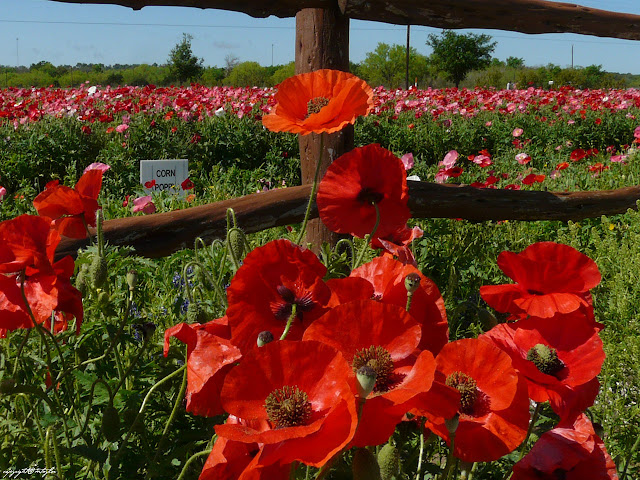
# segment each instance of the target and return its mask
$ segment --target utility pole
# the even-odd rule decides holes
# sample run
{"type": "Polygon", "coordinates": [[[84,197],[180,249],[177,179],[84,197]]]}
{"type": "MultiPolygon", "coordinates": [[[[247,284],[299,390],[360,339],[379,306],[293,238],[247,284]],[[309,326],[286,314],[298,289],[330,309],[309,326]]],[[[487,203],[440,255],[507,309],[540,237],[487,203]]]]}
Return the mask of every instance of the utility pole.
{"type": "Polygon", "coordinates": [[[271,47],[271,66],[275,65],[274,64],[274,45],[272,42],[271,47]]]}
{"type": "Polygon", "coordinates": [[[572,43],[571,48],[571,67],[573,70],[574,66],[574,46],[572,43]]]}
{"type": "Polygon", "coordinates": [[[408,23],[407,27],[406,44],[406,61],[405,84],[405,89],[408,90],[409,86],[409,70],[410,48],[410,26],[408,23]]]}

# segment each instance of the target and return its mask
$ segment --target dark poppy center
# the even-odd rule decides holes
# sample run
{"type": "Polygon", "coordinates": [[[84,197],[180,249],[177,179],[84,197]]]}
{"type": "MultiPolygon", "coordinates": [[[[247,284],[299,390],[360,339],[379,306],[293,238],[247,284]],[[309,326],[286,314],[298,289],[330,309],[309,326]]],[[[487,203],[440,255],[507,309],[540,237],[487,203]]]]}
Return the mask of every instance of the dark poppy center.
{"type": "Polygon", "coordinates": [[[368,204],[372,204],[381,202],[384,198],[384,194],[376,191],[368,187],[364,187],[357,195],[356,200],[368,204]]]}
{"type": "Polygon", "coordinates": [[[540,372],[549,375],[555,375],[566,366],[564,364],[558,357],[556,349],[543,344],[537,344],[527,352],[527,360],[533,362],[540,372]]]}
{"type": "Polygon", "coordinates": [[[267,413],[268,419],[275,429],[305,425],[311,416],[312,410],[307,394],[296,386],[285,386],[281,389],[275,390],[269,394],[265,401],[265,408],[267,413]]]}
{"type": "Polygon", "coordinates": [[[307,108],[307,118],[313,114],[319,113],[322,109],[324,107],[330,103],[329,99],[322,97],[316,97],[308,101],[307,108]]]}
{"type": "Polygon", "coordinates": [[[460,394],[460,412],[465,414],[472,415],[474,412],[474,406],[479,396],[479,392],[476,381],[468,375],[457,370],[446,378],[445,384],[457,390],[460,394]]]}
{"type": "Polygon", "coordinates": [[[540,291],[529,289],[528,288],[527,292],[532,295],[544,295],[544,293],[540,291]]]}
{"type": "Polygon", "coordinates": [[[275,317],[280,320],[287,320],[290,316],[292,312],[292,307],[295,303],[298,312],[310,312],[316,305],[311,292],[306,292],[302,295],[298,296],[289,288],[283,285],[280,285],[275,289],[281,298],[281,301],[271,302],[271,309],[275,317]]]}
{"type": "Polygon", "coordinates": [[[362,349],[355,353],[352,364],[352,368],[356,373],[363,367],[369,367],[376,373],[376,381],[373,392],[385,392],[391,389],[393,385],[397,380],[393,374],[394,365],[390,354],[387,350],[380,346],[372,346],[362,349]]]}

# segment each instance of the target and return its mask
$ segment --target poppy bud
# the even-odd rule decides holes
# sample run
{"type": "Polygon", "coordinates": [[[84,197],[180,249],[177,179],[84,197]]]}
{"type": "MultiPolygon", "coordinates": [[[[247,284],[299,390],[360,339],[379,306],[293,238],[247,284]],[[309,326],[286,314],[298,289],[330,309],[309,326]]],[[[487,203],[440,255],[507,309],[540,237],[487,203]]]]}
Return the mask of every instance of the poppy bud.
{"type": "Polygon", "coordinates": [[[357,381],[358,393],[361,398],[365,398],[373,391],[377,378],[377,374],[375,370],[371,367],[366,364],[358,369],[356,375],[357,381]]]}
{"type": "Polygon", "coordinates": [[[107,278],[107,266],[106,259],[102,256],[96,255],[93,260],[89,268],[89,276],[94,287],[99,289],[104,284],[107,278]]]}
{"type": "Polygon", "coordinates": [[[365,448],[358,448],[354,455],[352,464],[353,480],[381,480],[381,474],[379,465],[373,453],[365,448]]]}
{"type": "Polygon", "coordinates": [[[189,303],[187,310],[187,319],[189,323],[204,323],[208,321],[208,316],[206,312],[202,308],[198,302],[193,301],[189,303]]]}
{"type": "Polygon", "coordinates": [[[104,435],[106,440],[110,442],[116,442],[120,437],[120,420],[118,412],[116,408],[111,405],[108,405],[103,412],[102,423],[102,432],[104,435]]]}
{"type": "Polygon", "coordinates": [[[275,339],[274,338],[273,334],[269,331],[263,331],[258,335],[257,342],[258,347],[261,347],[273,341],[275,339]]]}
{"type": "Polygon", "coordinates": [[[89,271],[89,265],[85,263],[81,266],[76,278],[75,286],[81,293],[84,297],[86,295],[88,286],[87,280],[87,276],[89,271]]]}
{"type": "Polygon", "coordinates": [[[136,285],[137,285],[138,277],[137,272],[134,270],[129,270],[126,275],[126,280],[130,291],[134,290],[136,285]]]}
{"type": "Polygon", "coordinates": [[[377,458],[382,480],[390,480],[393,478],[399,478],[400,472],[400,457],[398,449],[394,445],[387,443],[380,450],[377,458]]]}
{"type": "Polygon", "coordinates": [[[456,413],[456,414],[453,418],[444,420],[445,425],[448,431],[452,436],[456,434],[455,433],[458,427],[459,423],[459,414],[456,413]]]}
{"type": "Polygon", "coordinates": [[[492,313],[485,309],[479,309],[477,313],[480,322],[484,330],[487,331],[491,330],[494,327],[498,325],[498,321],[492,313]]]}
{"type": "Polygon", "coordinates": [[[420,276],[416,273],[411,273],[406,276],[404,281],[405,287],[408,293],[408,294],[412,294],[419,288],[420,284],[420,276]]]}
{"type": "Polygon", "coordinates": [[[227,239],[229,251],[231,256],[234,263],[242,261],[244,257],[245,249],[245,238],[244,233],[241,229],[237,228],[233,228],[229,230],[227,239]]]}

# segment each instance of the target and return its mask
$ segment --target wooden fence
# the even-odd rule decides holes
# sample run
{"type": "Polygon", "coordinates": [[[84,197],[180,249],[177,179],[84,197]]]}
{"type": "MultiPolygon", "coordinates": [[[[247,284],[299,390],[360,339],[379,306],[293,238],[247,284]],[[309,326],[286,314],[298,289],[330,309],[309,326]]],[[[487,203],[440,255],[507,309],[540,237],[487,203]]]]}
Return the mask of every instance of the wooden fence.
{"type": "MultiPolygon", "coordinates": [[[[223,9],[246,13],[255,17],[296,17],[295,60],[297,74],[324,68],[349,70],[349,19],[371,20],[404,25],[421,25],[444,28],[490,28],[534,34],[562,32],[640,40],[640,16],[596,9],[573,4],[535,0],[91,0],[53,0],[75,3],[117,4],[137,9],[147,6],[182,6],[223,9]]],[[[139,254],[152,257],[162,256],[191,245],[199,235],[207,240],[223,237],[226,225],[225,212],[228,207],[234,208],[239,217],[240,226],[249,232],[300,221],[309,195],[315,160],[320,154],[319,134],[299,137],[303,186],[252,195],[181,211],[105,221],[105,237],[113,245],[132,245],[139,254]]],[[[415,181],[410,188],[410,205],[414,217],[458,217],[473,220],[543,220],[548,219],[569,220],[623,212],[629,208],[636,208],[636,201],[640,199],[640,186],[609,191],[564,193],[473,189],[469,187],[445,186],[415,181]]],[[[332,158],[353,148],[353,129],[348,127],[341,132],[329,135],[324,144],[325,171],[332,158]]],[[[336,239],[315,219],[310,225],[306,241],[316,245],[336,239]]],[[[87,242],[65,239],[56,251],[57,256],[74,253],[87,242]]]]}

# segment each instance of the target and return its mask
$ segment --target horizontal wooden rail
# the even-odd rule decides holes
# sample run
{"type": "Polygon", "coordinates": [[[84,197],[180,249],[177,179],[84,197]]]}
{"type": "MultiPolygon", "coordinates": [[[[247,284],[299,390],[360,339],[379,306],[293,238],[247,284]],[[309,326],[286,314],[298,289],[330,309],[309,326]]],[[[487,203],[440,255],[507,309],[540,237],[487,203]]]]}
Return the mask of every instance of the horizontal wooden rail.
{"type": "MultiPolygon", "coordinates": [[[[303,185],[253,194],[238,198],[171,212],[109,220],[104,223],[104,239],[111,245],[132,246],[137,254],[148,257],[166,256],[181,249],[192,247],[195,239],[200,237],[207,242],[224,238],[226,234],[226,212],[229,207],[234,209],[240,227],[248,234],[272,227],[297,223],[302,220],[312,185],[303,185]]],[[[414,218],[461,218],[475,221],[496,220],[580,220],[585,218],[622,213],[629,209],[636,209],[636,203],[640,198],[640,186],[605,191],[573,192],[519,191],[494,189],[480,189],[468,186],[448,185],[409,181],[410,209],[414,218]]],[[[56,252],[57,259],[67,255],[75,256],[78,249],[86,246],[89,241],[63,238],[56,252]]],[[[313,219],[318,216],[316,208],[311,211],[313,219]]]]}
{"type": "Polygon", "coordinates": [[[274,15],[281,17],[294,17],[298,11],[307,8],[328,8],[338,3],[340,8],[349,18],[399,24],[421,25],[448,29],[471,28],[496,29],[533,34],[564,32],[636,40],[640,40],[640,15],[612,12],[569,3],[540,0],[55,0],[70,3],[115,4],[140,9],[146,6],[174,6],[208,8],[236,11],[262,18],[274,15]]]}

